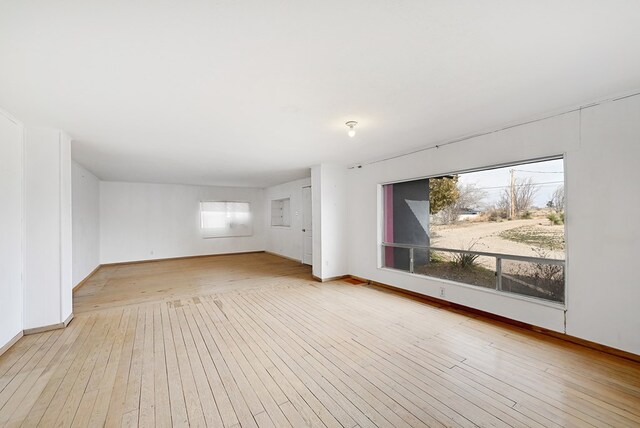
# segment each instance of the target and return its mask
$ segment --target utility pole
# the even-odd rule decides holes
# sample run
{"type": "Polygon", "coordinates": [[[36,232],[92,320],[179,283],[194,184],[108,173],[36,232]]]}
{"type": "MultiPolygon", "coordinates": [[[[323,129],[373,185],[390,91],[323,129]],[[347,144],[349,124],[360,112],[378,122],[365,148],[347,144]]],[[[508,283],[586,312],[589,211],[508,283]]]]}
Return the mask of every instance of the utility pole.
{"type": "Polygon", "coordinates": [[[510,181],[510,218],[514,219],[515,217],[516,212],[515,207],[515,169],[510,169],[511,180],[510,181]]]}

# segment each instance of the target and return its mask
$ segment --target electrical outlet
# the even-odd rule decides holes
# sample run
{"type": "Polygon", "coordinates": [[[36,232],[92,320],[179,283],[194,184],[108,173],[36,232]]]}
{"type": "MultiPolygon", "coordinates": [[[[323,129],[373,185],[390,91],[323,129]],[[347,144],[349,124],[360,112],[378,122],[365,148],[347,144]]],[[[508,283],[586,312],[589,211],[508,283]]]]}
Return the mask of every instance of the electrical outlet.
{"type": "Polygon", "coordinates": [[[440,287],[440,294],[439,292],[440,297],[445,297],[445,287],[440,287]]]}

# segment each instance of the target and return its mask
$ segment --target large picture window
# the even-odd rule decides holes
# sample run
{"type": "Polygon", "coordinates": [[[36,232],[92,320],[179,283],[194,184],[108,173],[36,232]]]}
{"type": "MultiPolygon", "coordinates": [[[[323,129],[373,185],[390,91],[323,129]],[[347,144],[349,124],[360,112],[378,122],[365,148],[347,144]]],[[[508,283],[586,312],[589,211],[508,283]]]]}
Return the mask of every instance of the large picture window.
{"type": "Polygon", "coordinates": [[[565,298],[565,216],[564,171],[562,159],[551,159],[383,185],[383,232],[382,255],[384,267],[480,287],[562,303],[565,298]]]}
{"type": "Polygon", "coordinates": [[[251,210],[249,202],[230,202],[223,201],[219,202],[200,202],[200,210],[201,230],[205,238],[249,236],[253,234],[251,210]]]}

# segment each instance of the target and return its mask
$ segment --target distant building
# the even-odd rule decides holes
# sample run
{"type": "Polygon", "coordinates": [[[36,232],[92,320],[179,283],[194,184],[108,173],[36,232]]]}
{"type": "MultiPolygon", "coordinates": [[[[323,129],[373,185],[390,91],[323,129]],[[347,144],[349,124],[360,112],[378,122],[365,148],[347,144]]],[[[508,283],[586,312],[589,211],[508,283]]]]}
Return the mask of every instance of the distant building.
{"type": "Polygon", "coordinates": [[[478,217],[481,211],[474,209],[465,208],[460,211],[460,213],[458,217],[458,221],[463,221],[473,219],[478,217]]]}

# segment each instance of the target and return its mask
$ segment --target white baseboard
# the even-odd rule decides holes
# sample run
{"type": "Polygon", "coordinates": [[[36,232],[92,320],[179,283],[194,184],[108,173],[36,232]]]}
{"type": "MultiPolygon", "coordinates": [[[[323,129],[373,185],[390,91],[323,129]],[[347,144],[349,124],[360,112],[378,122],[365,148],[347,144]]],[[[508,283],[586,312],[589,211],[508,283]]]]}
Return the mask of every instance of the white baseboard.
{"type": "Polygon", "coordinates": [[[23,337],[24,333],[21,331],[17,334],[4,345],[0,348],[0,356],[1,356],[15,344],[19,339],[23,337]]]}

